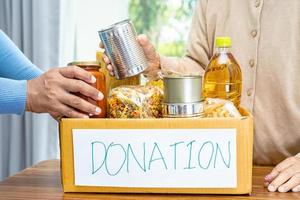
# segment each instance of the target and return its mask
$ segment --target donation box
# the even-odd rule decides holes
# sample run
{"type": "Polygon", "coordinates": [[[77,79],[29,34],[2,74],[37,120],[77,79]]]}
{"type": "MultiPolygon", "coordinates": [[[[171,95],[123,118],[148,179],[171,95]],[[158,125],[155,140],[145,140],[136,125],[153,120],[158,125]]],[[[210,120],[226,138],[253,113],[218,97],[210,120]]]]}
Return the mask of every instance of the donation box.
{"type": "Polygon", "coordinates": [[[64,192],[125,193],[175,193],[198,194],[244,194],[251,193],[252,185],[253,122],[252,116],[246,111],[241,108],[242,118],[216,118],[162,119],[71,119],[63,118],[60,123],[61,172],[64,192]]]}

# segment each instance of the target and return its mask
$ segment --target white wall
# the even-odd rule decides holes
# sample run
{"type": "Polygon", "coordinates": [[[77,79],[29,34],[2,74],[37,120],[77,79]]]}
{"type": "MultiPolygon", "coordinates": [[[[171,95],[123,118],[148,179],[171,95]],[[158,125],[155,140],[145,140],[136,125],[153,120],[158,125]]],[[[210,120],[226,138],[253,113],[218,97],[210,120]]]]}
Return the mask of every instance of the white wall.
{"type": "Polygon", "coordinates": [[[129,0],[60,0],[62,12],[60,14],[60,46],[59,50],[60,58],[59,66],[64,66],[71,61],[80,60],[95,60],[95,52],[98,48],[100,40],[98,36],[98,30],[106,27],[114,23],[128,18],[128,10],[129,0]]]}
{"type": "Polygon", "coordinates": [[[76,56],[75,54],[77,60],[95,60],[95,51],[97,50],[100,40],[98,34],[99,30],[108,26],[114,23],[122,20],[128,18],[128,6],[129,0],[77,0],[78,5],[77,8],[77,13],[76,36],[76,56]]]}

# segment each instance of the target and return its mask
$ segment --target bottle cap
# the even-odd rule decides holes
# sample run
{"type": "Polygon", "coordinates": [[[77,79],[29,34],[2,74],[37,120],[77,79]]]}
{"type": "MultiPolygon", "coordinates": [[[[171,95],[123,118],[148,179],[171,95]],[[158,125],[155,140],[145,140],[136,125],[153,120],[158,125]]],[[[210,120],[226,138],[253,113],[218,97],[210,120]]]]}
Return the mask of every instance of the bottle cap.
{"type": "Polygon", "coordinates": [[[231,38],[229,37],[217,37],[216,40],[216,47],[220,48],[221,47],[231,47],[231,38]]]}

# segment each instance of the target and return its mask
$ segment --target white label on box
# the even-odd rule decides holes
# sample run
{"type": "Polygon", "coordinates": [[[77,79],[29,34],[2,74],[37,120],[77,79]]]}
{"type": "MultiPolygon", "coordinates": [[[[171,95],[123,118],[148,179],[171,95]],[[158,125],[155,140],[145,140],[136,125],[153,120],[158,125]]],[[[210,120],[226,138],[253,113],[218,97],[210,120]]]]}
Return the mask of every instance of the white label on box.
{"type": "Polygon", "coordinates": [[[236,135],[236,129],[73,129],[74,166],[75,176],[75,185],[80,186],[99,186],[122,187],[163,188],[237,188],[236,135]]]}

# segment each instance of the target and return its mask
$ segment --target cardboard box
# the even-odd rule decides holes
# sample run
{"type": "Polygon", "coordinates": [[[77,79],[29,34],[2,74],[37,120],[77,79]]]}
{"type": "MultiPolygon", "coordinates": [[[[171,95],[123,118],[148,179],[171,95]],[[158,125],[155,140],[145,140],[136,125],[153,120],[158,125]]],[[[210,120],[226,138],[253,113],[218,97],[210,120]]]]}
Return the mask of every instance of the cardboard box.
{"type": "Polygon", "coordinates": [[[179,193],[202,194],[244,194],[251,193],[252,185],[253,122],[252,115],[241,108],[242,118],[203,118],[179,119],[62,119],[60,125],[60,139],[62,183],[64,192],[88,192],[111,193],[179,193]]]}

